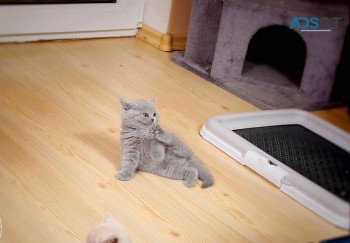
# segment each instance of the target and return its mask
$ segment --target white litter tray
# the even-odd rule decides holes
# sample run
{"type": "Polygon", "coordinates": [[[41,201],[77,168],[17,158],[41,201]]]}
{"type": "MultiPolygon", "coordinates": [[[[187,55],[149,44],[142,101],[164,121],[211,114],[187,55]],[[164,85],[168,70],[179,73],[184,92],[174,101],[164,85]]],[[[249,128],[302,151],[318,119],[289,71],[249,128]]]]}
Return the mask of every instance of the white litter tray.
{"type": "Polygon", "coordinates": [[[344,131],[305,111],[290,109],[284,110],[264,111],[224,115],[211,118],[200,130],[201,136],[222,150],[243,165],[247,166],[268,180],[287,194],[308,208],[335,225],[346,229],[350,229],[350,135],[344,131]]]}

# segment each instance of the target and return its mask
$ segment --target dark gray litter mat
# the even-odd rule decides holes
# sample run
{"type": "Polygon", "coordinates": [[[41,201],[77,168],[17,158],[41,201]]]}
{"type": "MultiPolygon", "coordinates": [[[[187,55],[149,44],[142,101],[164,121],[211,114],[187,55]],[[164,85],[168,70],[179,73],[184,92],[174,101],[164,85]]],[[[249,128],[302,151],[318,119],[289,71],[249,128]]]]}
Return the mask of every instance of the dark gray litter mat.
{"type": "Polygon", "coordinates": [[[280,125],[278,126],[260,127],[234,130],[234,132],[284,164],[325,189],[348,202],[350,202],[350,154],[322,137],[300,125],[280,125]]]}

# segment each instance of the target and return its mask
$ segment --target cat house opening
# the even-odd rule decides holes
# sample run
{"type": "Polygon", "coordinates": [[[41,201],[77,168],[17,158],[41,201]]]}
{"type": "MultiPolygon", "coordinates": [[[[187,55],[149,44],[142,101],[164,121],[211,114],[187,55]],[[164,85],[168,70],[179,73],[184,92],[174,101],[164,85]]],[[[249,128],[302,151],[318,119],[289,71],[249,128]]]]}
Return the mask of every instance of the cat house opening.
{"type": "Polygon", "coordinates": [[[306,53],[306,46],[304,41],[298,33],[285,26],[279,25],[273,25],[261,28],[251,37],[248,47],[242,73],[242,79],[254,80],[272,83],[277,83],[280,85],[300,87],[305,63],[306,53]]]}

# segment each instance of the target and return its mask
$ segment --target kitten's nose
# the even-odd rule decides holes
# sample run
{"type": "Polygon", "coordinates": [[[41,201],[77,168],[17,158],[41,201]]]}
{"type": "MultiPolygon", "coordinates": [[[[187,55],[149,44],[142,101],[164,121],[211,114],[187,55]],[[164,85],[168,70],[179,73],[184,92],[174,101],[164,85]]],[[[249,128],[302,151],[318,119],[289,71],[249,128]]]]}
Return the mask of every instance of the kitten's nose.
{"type": "Polygon", "coordinates": [[[151,118],[151,121],[154,122],[154,118],[151,118]]]}

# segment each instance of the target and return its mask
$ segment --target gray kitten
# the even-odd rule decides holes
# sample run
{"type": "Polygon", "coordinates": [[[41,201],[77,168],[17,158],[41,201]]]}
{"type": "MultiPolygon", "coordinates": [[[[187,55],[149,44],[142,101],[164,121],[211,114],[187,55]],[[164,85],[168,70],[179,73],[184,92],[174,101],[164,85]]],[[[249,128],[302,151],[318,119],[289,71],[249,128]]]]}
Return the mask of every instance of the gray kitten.
{"type": "Polygon", "coordinates": [[[156,99],[150,100],[141,99],[129,101],[121,100],[121,104],[123,108],[122,115],[122,125],[121,136],[122,154],[121,169],[116,176],[119,180],[131,180],[137,170],[149,172],[161,176],[173,179],[184,180],[186,187],[193,187],[197,179],[203,180],[202,188],[211,187],[214,182],[213,177],[208,170],[202,163],[182,141],[174,134],[162,129],[159,125],[159,115],[155,107],[156,99]]]}

